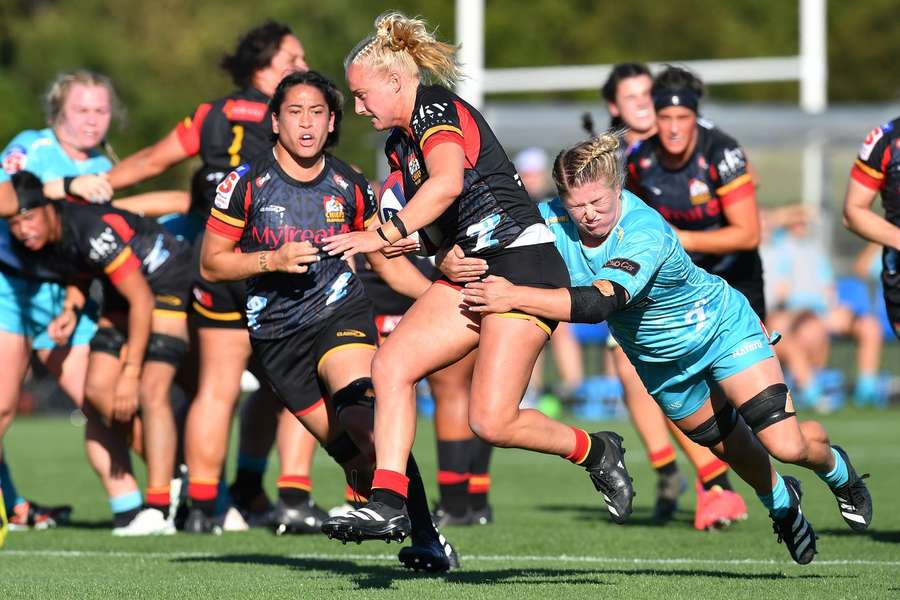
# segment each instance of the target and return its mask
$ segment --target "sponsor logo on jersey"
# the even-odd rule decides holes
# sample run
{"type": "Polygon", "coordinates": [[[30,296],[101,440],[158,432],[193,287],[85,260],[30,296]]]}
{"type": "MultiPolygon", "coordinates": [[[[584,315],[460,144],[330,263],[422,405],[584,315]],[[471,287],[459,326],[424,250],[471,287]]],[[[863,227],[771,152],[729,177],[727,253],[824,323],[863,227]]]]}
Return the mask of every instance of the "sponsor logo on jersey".
{"type": "Polygon", "coordinates": [[[701,154],[698,158],[697,163],[700,169],[705,170],[708,168],[708,164],[705,157],[701,154]]]}
{"type": "Polygon", "coordinates": [[[258,322],[258,318],[269,302],[265,296],[251,295],[247,297],[245,313],[248,321],[248,327],[252,330],[257,330],[260,326],[258,322]]]}
{"type": "Polygon", "coordinates": [[[271,174],[268,172],[263,176],[257,177],[255,181],[256,187],[259,188],[263,187],[271,178],[271,174]]]}
{"type": "Polygon", "coordinates": [[[193,295],[197,302],[201,305],[210,309],[213,305],[213,299],[211,293],[194,286],[192,290],[193,295]]]}
{"type": "Polygon", "coordinates": [[[174,307],[181,307],[183,303],[181,299],[177,296],[171,295],[156,295],[155,298],[158,303],[163,304],[174,307]]]}
{"type": "Polygon", "coordinates": [[[752,352],[763,348],[763,342],[760,340],[756,340],[746,343],[733,352],[731,356],[734,358],[740,357],[752,352]]]}
{"type": "Polygon", "coordinates": [[[228,208],[231,197],[241,176],[249,169],[249,165],[242,165],[228,174],[219,184],[216,189],[215,206],[223,210],[228,208]]]}
{"type": "Polygon", "coordinates": [[[347,293],[347,288],[352,276],[352,272],[345,272],[338,276],[330,288],[330,292],[326,300],[326,306],[335,302],[344,297],[347,293]]]}
{"type": "Polygon", "coordinates": [[[724,150],[722,159],[717,163],[717,169],[720,180],[727,181],[735,176],[743,173],[746,168],[746,161],[743,152],[741,148],[731,148],[724,150]]]}
{"type": "Polygon", "coordinates": [[[407,158],[407,167],[414,184],[417,186],[421,185],[422,181],[422,177],[421,166],[417,158],[413,153],[407,158]]]}
{"type": "Polygon", "coordinates": [[[259,212],[273,212],[279,214],[285,213],[285,207],[278,205],[268,205],[261,208],[259,212]]]}
{"type": "Polygon", "coordinates": [[[864,161],[869,159],[876,143],[884,136],[884,131],[882,127],[876,127],[866,137],[859,151],[859,157],[864,161]]]}
{"type": "Polygon", "coordinates": [[[153,247],[142,262],[145,267],[148,274],[152,273],[166,262],[170,256],[170,252],[164,248],[164,234],[158,234],[153,247]]]}
{"type": "Polygon", "coordinates": [[[644,157],[639,160],[639,167],[642,169],[647,169],[652,165],[652,161],[649,157],[644,157]]]}
{"type": "Polygon", "coordinates": [[[10,175],[17,173],[25,169],[27,162],[27,150],[24,146],[18,145],[12,145],[7,151],[2,160],[2,167],[5,172],[10,175]]]}
{"type": "Polygon", "coordinates": [[[333,181],[343,190],[347,190],[350,184],[339,174],[335,173],[333,176],[333,181]]]}
{"type": "Polygon", "coordinates": [[[354,329],[342,329],[337,332],[336,337],[352,337],[363,338],[367,335],[361,331],[354,329]]]}
{"type": "Polygon", "coordinates": [[[603,268],[610,268],[620,270],[632,276],[636,275],[640,269],[640,264],[629,259],[623,258],[612,258],[603,265],[603,268]]]}
{"type": "Polygon", "coordinates": [[[265,103],[242,100],[228,99],[221,110],[229,121],[241,121],[262,122],[266,117],[268,107],[265,103]]]}
{"type": "Polygon", "coordinates": [[[344,200],[342,197],[331,195],[326,195],[323,200],[326,220],[327,223],[343,223],[345,218],[344,204],[344,200]]]}
{"type": "Polygon", "coordinates": [[[699,179],[693,178],[689,182],[689,192],[692,204],[695,205],[703,204],[707,202],[711,199],[711,194],[709,188],[705,182],[699,179]]]}
{"type": "Polygon", "coordinates": [[[299,242],[308,241],[317,246],[322,244],[325,237],[351,232],[349,225],[345,223],[341,223],[340,227],[333,225],[327,228],[317,229],[302,228],[286,224],[275,227],[266,226],[261,229],[255,225],[251,228],[251,238],[253,242],[267,248],[274,249],[288,242],[299,242]]]}
{"type": "Polygon", "coordinates": [[[89,258],[93,261],[99,261],[107,258],[117,251],[119,245],[111,227],[107,227],[96,237],[89,239],[89,247],[90,245],[89,258]]]}

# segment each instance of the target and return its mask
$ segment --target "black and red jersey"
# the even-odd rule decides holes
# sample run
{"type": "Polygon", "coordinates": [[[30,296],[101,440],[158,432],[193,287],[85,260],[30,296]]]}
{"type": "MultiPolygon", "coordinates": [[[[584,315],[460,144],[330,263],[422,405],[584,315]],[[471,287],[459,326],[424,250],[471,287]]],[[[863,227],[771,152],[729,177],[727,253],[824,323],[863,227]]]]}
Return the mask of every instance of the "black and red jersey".
{"type": "Polygon", "coordinates": [[[190,257],[190,249],[187,243],[176,238],[154,220],[106,205],[85,205],[66,202],[52,202],[61,222],[61,239],[43,250],[39,256],[68,279],[87,280],[104,276],[115,284],[138,269],[144,276],[153,292],[168,291],[171,277],[180,277],[190,257]]]}
{"type": "Polygon", "coordinates": [[[899,117],[872,130],[865,139],[860,149],[851,171],[851,178],[873,190],[880,191],[886,220],[895,225],[900,226],[900,117],[899,117]]]}
{"type": "MultiPolygon", "coordinates": [[[[313,181],[298,182],[283,171],[271,153],[263,153],[253,162],[230,173],[220,184],[207,224],[208,231],[235,241],[242,252],[276,250],[286,242],[308,241],[318,247],[324,246],[323,238],[336,234],[364,230],[376,213],[374,195],[364,177],[342,161],[326,153],[324,169],[313,181]]],[[[345,261],[322,252],[306,274],[270,273],[248,279],[246,312],[251,336],[258,339],[281,339],[306,326],[329,318],[346,300],[366,297],[362,286],[345,261]]]]}
{"type": "MultiPolygon", "coordinates": [[[[684,166],[676,170],[666,168],[660,162],[660,142],[658,134],[639,143],[630,153],[627,160],[628,175],[627,188],[659,212],[670,223],[680,230],[705,231],[720,229],[728,224],[722,208],[752,196],[754,185],[743,150],[733,138],[700,120],[697,125],[697,142],[693,154],[684,166]]],[[[689,253],[694,263],[711,273],[718,275],[730,283],[762,278],[762,266],[758,251],[754,249],[721,255],[695,252],[689,253]]]]}
{"type": "Polygon", "coordinates": [[[251,87],[233,93],[216,101],[200,104],[191,117],[187,117],[176,126],[177,137],[188,156],[200,156],[203,164],[194,175],[192,182],[192,205],[195,210],[207,216],[215,195],[215,188],[228,172],[248,162],[258,154],[271,148],[272,144],[271,120],[268,113],[268,97],[251,87]]]}
{"type": "Polygon", "coordinates": [[[458,96],[443,87],[419,85],[409,128],[395,128],[387,141],[385,151],[392,171],[403,171],[405,197],[410,200],[428,178],[425,159],[436,145],[447,142],[459,145],[465,151],[465,166],[463,190],[453,204],[437,221],[445,248],[457,243],[468,255],[484,255],[504,248],[516,241],[525,229],[533,225],[544,225],[539,213],[525,190],[513,165],[481,114],[458,96]]]}

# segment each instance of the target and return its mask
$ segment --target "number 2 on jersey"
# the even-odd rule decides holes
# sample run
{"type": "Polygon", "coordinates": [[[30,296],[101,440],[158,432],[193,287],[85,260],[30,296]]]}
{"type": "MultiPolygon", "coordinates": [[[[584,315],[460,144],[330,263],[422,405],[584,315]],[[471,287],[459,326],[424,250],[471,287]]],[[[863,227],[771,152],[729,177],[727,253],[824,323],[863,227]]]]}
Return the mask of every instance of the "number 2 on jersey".
{"type": "Polygon", "coordinates": [[[499,214],[493,214],[468,227],[465,234],[470,237],[477,236],[476,245],[471,249],[474,252],[497,245],[500,243],[491,237],[494,230],[500,222],[501,218],[499,214]]]}
{"type": "Polygon", "coordinates": [[[235,125],[231,128],[234,135],[233,140],[227,151],[230,157],[230,166],[235,167],[240,165],[241,161],[240,154],[239,155],[241,149],[244,135],[244,127],[241,125],[235,125]]]}

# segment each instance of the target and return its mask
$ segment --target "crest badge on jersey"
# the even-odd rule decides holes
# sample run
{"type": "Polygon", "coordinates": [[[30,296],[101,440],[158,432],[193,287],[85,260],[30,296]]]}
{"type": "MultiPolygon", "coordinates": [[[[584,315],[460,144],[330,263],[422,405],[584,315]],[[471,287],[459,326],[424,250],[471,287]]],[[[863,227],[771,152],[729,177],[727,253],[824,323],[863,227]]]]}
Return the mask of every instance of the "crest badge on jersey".
{"type": "Polygon", "coordinates": [[[703,204],[709,201],[711,198],[710,190],[706,183],[699,179],[690,179],[689,186],[689,192],[692,205],[696,205],[703,204]]]}
{"type": "Polygon", "coordinates": [[[411,154],[408,159],[407,164],[408,171],[415,185],[420,186],[422,182],[422,177],[421,166],[417,158],[414,154],[411,154]]]}
{"type": "Polygon", "coordinates": [[[346,191],[349,187],[349,183],[339,174],[335,173],[333,176],[333,180],[341,189],[346,191]]]}
{"type": "Polygon", "coordinates": [[[876,127],[866,137],[859,151],[859,157],[864,161],[869,159],[875,146],[884,134],[882,127],[876,127]]]}
{"type": "Polygon", "coordinates": [[[12,145],[7,152],[3,157],[2,164],[3,169],[9,176],[25,169],[27,162],[27,151],[25,147],[20,145],[12,145]]]}
{"type": "Polygon", "coordinates": [[[249,170],[249,165],[242,165],[228,174],[219,184],[216,189],[216,195],[214,203],[217,208],[222,209],[227,209],[230,203],[231,197],[241,176],[249,170]]]}
{"type": "Polygon", "coordinates": [[[344,198],[332,195],[326,195],[324,198],[324,208],[326,220],[327,223],[343,223],[345,219],[344,204],[344,198]]]}

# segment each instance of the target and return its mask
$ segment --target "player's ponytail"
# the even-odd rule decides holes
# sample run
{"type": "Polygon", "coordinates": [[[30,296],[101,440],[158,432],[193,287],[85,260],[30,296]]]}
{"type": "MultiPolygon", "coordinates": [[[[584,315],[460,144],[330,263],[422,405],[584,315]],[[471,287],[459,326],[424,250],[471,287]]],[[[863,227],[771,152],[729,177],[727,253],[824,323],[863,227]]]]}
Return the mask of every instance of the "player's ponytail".
{"type": "Polygon", "coordinates": [[[460,67],[456,55],[457,46],[437,40],[433,32],[429,32],[425,21],[418,18],[410,18],[399,12],[390,11],[378,16],[375,21],[375,32],[364,39],[353,48],[345,60],[345,69],[352,64],[363,64],[381,70],[399,69],[428,81],[436,81],[450,88],[461,76],[460,67]]]}
{"type": "Polygon", "coordinates": [[[614,188],[621,188],[625,178],[625,147],[622,130],[608,130],[602,134],[561,151],[555,160],[552,175],[561,196],[566,196],[571,188],[595,182],[603,182],[614,188]]]}

